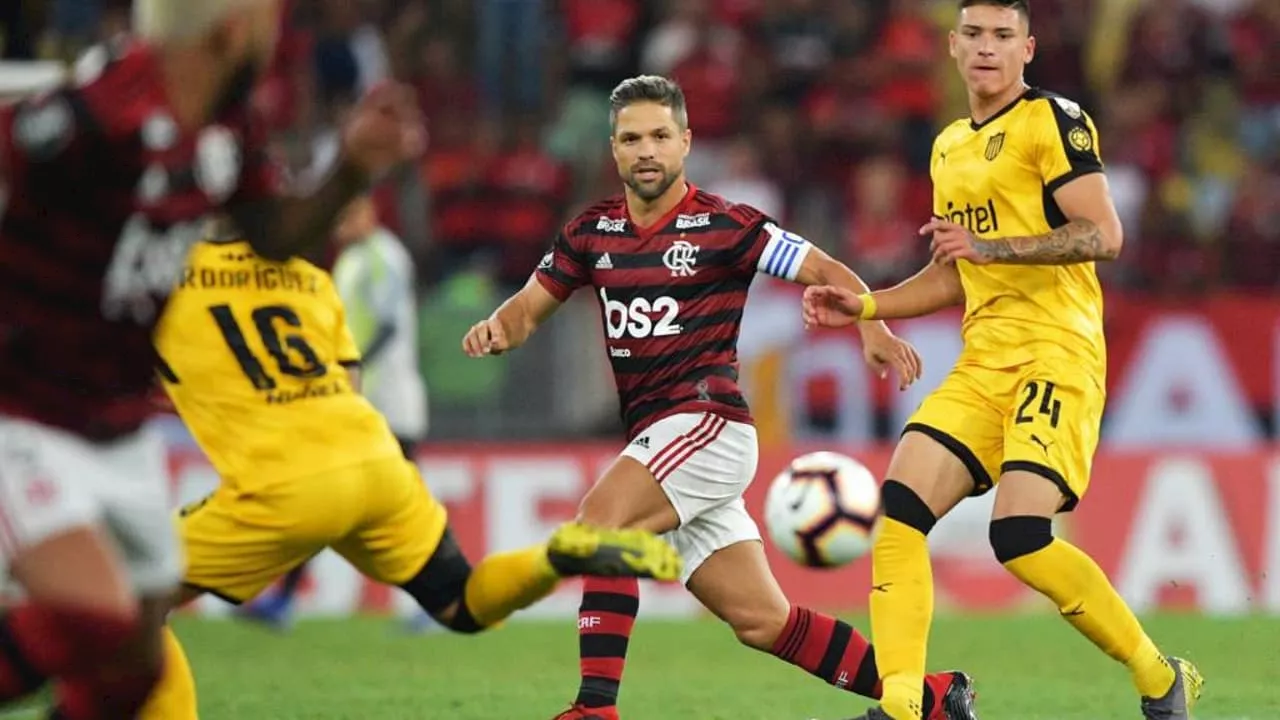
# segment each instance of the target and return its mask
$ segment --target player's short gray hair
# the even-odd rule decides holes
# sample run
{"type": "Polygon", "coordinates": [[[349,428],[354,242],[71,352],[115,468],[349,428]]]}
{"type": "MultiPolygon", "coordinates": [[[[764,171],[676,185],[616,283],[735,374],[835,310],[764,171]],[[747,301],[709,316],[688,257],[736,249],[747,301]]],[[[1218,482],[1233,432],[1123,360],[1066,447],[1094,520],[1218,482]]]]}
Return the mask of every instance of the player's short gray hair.
{"type": "Polygon", "coordinates": [[[637,103],[646,102],[656,103],[670,109],[681,131],[688,128],[688,117],[686,101],[683,91],[677,83],[665,77],[654,75],[641,75],[623,81],[613,89],[610,95],[610,125],[615,128],[618,113],[627,106],[637,103]]]}
{"type": "Polygon", "coordinates": [[[133,0],[133,33],[147,41],[160,42],[188,40],[197,38],[212,28],[231,10],[266,0],[133,0]]]}

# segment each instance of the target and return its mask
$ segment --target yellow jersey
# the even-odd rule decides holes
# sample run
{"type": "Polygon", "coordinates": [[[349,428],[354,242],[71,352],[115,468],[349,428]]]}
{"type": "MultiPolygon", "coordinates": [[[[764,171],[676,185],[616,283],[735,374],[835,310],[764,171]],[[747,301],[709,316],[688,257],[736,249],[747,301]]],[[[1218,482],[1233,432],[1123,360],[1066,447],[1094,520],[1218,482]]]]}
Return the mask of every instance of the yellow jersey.
{"type": "MultiPolygon", "coordinates": [[[[1043,235],[1069,222],[1053,199],[1053,192],[1075,178],[1102,170],[1095,125],[1075,102],[1034,88],[981,125],[966,119],[953,123],[938,134],[931,159],[934,214],[964,226],[980,240],[1043,235]]],[[[976,265],[961,259],[957,266],[967,299],[962,329],[965,359],[990,368],[1014,367],[1036,359],[1063,359],[1103,378],[1106,364],[1102,293],[1093,263],[1052,266],[990,264],[976,265]]]]}
{"type": "Polygon", "coordinates": [[[160,378],[178,413],[225,482],[243,487],[318,474],[362,461],[401,456],[401,449],[382,416],[350,383],[347,366],[359,363],[360,356],[346,323],[342,304],[328,274],[300,258],[281,263],[257,257],[246,242],[201,242],[191,250],[180,282],[157,327],[155,341],[161,361],[160,378]]]}

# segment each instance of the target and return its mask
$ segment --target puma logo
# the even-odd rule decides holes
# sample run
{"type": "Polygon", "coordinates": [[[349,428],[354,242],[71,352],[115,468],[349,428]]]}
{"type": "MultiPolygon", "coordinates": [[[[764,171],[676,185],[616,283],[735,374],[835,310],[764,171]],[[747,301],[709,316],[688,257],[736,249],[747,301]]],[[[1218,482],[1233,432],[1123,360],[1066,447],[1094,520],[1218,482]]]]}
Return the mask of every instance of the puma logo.
{"type": "Polygon", "coordinates": [[[884,584],[874,585],[871,588],[873,592],[888,592],[888,588],[892,586],[893,582],[883,583],[884,584]]]}
{"type": "Polygon", "coordinates": [[[1033,434],[1029,437],[1033,442],[1040,446],[1043,452],[1047,455],[1049,450],[1049,446],[1053,443],[1051,442],[1046,442],[1040,439],[1037,435],[1033,434]]]}

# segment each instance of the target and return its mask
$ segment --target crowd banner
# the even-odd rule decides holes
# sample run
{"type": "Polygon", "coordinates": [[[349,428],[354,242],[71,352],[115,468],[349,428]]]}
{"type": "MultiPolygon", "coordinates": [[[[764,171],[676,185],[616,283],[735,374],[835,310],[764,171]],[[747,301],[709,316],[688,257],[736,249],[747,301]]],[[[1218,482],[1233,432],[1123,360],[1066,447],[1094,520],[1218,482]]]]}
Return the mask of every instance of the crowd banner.
{"type": "MultiPolygon", "coordinates": [[[[1280,452],[1267,447],[1242,450],[1124,451],[1103,449],[1096,459],[1091,486],[1078,511],[1059,517],[1058,531],[1095,557],[1127,599],[1139,610],[1166,609],[1195,610],[1213,614],[1280,613],[1280,452]]],[[[472,557],[540,542],[560,522],[572,518],[578,501],[619,450],[611,444],[497,444],[426,448],[417,459],[428,484],[447,505],[459,540],[472,557]]],[[[987,540],[992,495],[965,502],[930,534],[940,611],[1051,611],[1046,602],[1025,590],[996,563],[987,540]]],[[[302,612],[338,616],[361,612],[410,612],[412,608],[406,597],[365,581],[338,557],[328,552],[317,559],[303,591],[302,612]]],[[[865,608],[869,585],[869,562],[865,559],[841,570],[821,571],[799,568],[768,546],[772,567],[793,602],[840,611],[865,608]]],[[[758,519],[768,482],[796,455],[815,449],[834,449],[853,455],[881,476],[891,455],[892,447],[794,445],[769,448],[762,453],[759,476],[747,495],[749,508],[758,519]]],[[[177,502],[197,498],[212,488],[216,478],[198,449],[176,442],[170,446],[169,464],[177,502]]],[[[698,613],[697,605],[682,587],[649,583],[642,590],[645,615],[688,616],[698,613]]],[[[570,618],[577,609],[579,586],[571,582],[531,614],[570,618]]],[[[195,606],[194,612],[223,613],[220,601],[208,599],[195,606]]]]}

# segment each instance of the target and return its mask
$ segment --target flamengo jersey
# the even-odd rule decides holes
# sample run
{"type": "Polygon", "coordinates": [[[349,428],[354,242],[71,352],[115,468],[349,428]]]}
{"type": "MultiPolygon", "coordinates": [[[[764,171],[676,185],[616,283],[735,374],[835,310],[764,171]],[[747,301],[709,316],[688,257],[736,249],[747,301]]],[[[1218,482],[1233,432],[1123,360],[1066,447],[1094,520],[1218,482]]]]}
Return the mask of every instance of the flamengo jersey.
{"type": "Polygon", "coordinates": [[[78,65],[74,84],[0,110],[0,184],[8,195],[0,210],[0,414],[22,417],[96,439],[112,439],[136,430],[152,411],[148,396],[154,382],[155,362],[150,333],[191,245],[201,236],[205,217],[220,205],[263,198],[274,192],[277,176],[265,153],[265,137],[251,124],[245,107],[230,107],[214,124],[188,131],[178,127],[168,106],[156,58],[146,47],[120,44],[92,49],[78,65]]]}
{"type": "Polygon", "coordinates": [[[156,332],[156,344],[164,363],[161,370],[164,386],[180,416],[223,480],[241,489],[322,473],[363,461],[402,457],[401,449],[383,417],[351,385],[344,365],[358,364],[361,357],[347,326],[343,305],[328,274],[298,257],[282,264],[257,257],[246,242],[214,243],[197,243],[156,332]]]}
{"type": "Polygon", "coordinates": [[[749,286],[758,272],[793,281],[811,246],[805,239],[783,230],[760,211],[697,189],[690,183],[687,194],[672,211],[649,228],[637,228],[629,219],[624,196],[618,195],[589,208],[566,225],[534,274],[543,287],[563,302],[579,287],[592,286],[600,305],[608,352],[617,387],[629,440],[657,420],[676,413],[710,411],[734,421],[751,422],[751,415],[738,385],[737,342],[749,286]]]}

